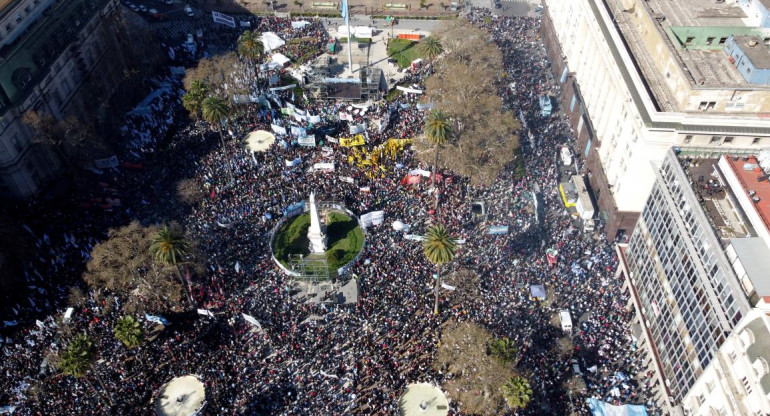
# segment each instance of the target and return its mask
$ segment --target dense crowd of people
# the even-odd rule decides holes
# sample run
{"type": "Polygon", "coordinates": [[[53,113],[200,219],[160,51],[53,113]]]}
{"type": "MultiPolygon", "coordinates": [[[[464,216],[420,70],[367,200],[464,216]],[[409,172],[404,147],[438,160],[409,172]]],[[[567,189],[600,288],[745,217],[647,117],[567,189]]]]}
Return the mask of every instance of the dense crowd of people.
{"type": "MultiPolygon", "coordinates": [[[[413,169],[427,169],[408,148],[372,169],[348,162],[350,151],[329,140],[348,136],[348,126],[369,119],[388,123],[381,131],[370,121],[366,146],[369,150],[391,138],[413,138],[420,134],[425,117],[412,94],[364,106],[307,100],[288,91],[254,91],[265,95],[270,108],[257,106],[228,122],[227,148],[213,150],[200,143],[206,126],[178,123],[172,138],[173,154],[154,154],[151,150],[179,112],[180,82],[164,81],[149,106],[162,105],[148,113],[136,110],[124,128],[133,159],[164,165],[164,174],[195,178],[206,198],[179,220],[200,245],[206,260],[206,272],[193,280],[193,303],[212,312],[212,316],[182,313],[165,317],[172,322],[155,338],[134,349],[127,349],[112,336],[113,324],[123,314],[119,298],[90,290],[65,324],[57,313],[2,337],[3,359],[0,363],[0,406],[13,405],[18,415],[154,414],[152,401],[162,384],[179,375],[194,374],[206,385],[206,415],[398,415],[400,397],[411,382],[447,383],[451,376],[432,369],[443,322],[450,320],[472,321],[489,329],[495,336],[513,339],[519,350],[519,368],[531,384],[536,397],[519,415],[589,413],[584,398],[593,397],[616,404],[633,403],[654,404],[628,325],[627,297],[615,275],[617,260],[612,244],[582,230],[561,202],[557,184],[567,173],[556,164],[558,146],[573,143],[571,128],[562,116],[541,117],[537,109],[540,94],[559,94],[547,75],[548,65],[535,18],[491,16],[488,10],[474,8],[466,18],[489,32],[503,53],[505,70],[517,88],[503,87],[500,92],[507,109],[525,117],[531,140],[521,139],[526,173],[518,177],[512,164],[488,187],[471,186],[468,180],[445,170],[438,185],[439,207],[434,213],[430,181],[404,185],[401,180],[413,169]],[[313,191],[320,200],[339,202],[358,214],[384,210],[386,223],[368,228],[364,253],[344,278],[356,280],[359,290],[359,302],[347,305],[313,302],[298,294],[271,258],[268,234],[282,219],[284,207],[305,199],[313,191]],[[442,291],[439,316],[432,313],[433,266],[424,258],[422,245],[389,226],[395,219],[409,225],[409,234],[423,234],[430,222],[442,222],[462,243],[446,277],[459,289],[442,291]],[[71,334],[86,332],[98,342],[99,360],[85,379],[97,374],[104,385],[55,374],[52,360],[71,334]],[[315,147],[301,147],[292,133],[278,135],[276,143],[263,153],[250,153],[240,139],[250,131],[292,126],[324,130],[315,147]],[[559,309],[569,309],[575,322],[570,351],[559,354],[553,346],[566,335],[550,322],[559,309]],[[587,389],[569,394],[564,384],[573,376],[573,359],[582,370],[587,389]],[[472,289],[452,279],[452,271],[468,269],[478,276],[479,286],[472,289]],[[529,290],[534,283],[549,288],[547,301],[533,300],[529,290]],[[480,221],[471,209],[470,202],[483,200],[487,216],[480,221]],[[280,114],[290,104],[307,117],[297,120],[280,114]],[[508,234],[489,235],[485,230],[492,225],[509,226],[508,234]],[[546,262],[546,249],[558,250],[556,265],[546,262]],[[312,168],[318,162],[334,163],[334,170],[312,168]],[[243,313],[257,320],[258,326],[244,320],[243,313]]],[[[25,228],[37,241],[39,257],[27,265],[29,285],[40,285],[39,296],[11,307],[5,329],[17,327],[66,300],[66,286],[42,284],[47,277],[80,270],[94,244],[104,237],[96,224],[117,219],[158,220],[163,190],[150,188],[153,196],[143,195],[142,170],[123,169],[103,173],[101,193],[117,187],[127,194],[121,207],[108,215],[93,215],[92,223],[68,221],[67,214],[54,213],[25,228]],[[50,299],[60,299],[55,305],[39,306],[50,299]]],[[[265,18],[252,22],[261,31],[283,32],[292,27],[289,19],[265,18]]],[[[408,74],[405,83],[422,85],[425,69],[408,74]]],[[[463,415],[462,405],[452,401],[450,415],[463,415]]],[[[148,332],[155,326],[141,318],[148,332]]]]}

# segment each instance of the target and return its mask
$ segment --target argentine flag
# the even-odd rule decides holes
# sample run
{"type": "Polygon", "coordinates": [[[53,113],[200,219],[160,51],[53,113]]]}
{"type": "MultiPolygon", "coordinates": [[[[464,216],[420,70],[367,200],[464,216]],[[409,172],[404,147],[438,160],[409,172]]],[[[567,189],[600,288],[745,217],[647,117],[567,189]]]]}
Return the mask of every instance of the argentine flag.
{"type": "Polygon", "coordinates": [[[348,21],[348,7],[347,0],[342,0],[341,14],[343,19],[345,19],[345,22],[347,25],[348,21]]]}

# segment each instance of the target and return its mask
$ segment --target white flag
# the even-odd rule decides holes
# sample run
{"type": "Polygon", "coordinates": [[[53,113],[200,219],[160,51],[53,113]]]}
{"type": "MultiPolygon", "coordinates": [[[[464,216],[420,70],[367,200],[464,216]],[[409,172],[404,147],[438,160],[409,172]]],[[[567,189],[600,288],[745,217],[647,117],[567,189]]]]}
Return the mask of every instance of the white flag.
{"type": "Polygon", "coordinates": [[[452,291],[456,290],[456,287],[443,283],[441,284],[442,288],[452,291]]]}
{"type": "Polygon", "coordinates": [[[253,316],[243,313],[242,314],[244,320],[257,327],[259,331],[262,331],[262,328],[260,324],[253,316]]]}
{"type": "Polygon", "coordinates": [[[200,315],[214,317],[214,314],[210,311],[206,309],[197,309],[198,314],[200,315]]]}

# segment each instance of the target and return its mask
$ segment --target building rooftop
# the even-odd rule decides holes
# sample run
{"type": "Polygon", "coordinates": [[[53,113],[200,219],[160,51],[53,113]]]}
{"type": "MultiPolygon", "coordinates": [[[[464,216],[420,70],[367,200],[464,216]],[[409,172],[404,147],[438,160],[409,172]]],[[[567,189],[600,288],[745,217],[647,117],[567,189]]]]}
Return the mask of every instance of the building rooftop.
{"type": "Polygon", "coordinates": [[[734,37],[735,41],[755,68],[760,69],[770,69],[770,50],[764,43],[762,39],[757,36],[749,35],[739,35],[734,37]]]}
{"type": "Polygon", "coordinates": [[[726,157],[725,155],[724,159],[741,185],[742,189],[733,189],[733,193],[743,192],[754,201],[754,208],[759,215],[764,226],[770,230],[770,183],[767,176],[759,166],[759,162],[755,156],[740,157],[726,157]]]}
{"type": "Polygon", "coordinates": [[[750,236],[752,232],[743,225],[747,222],[742,220],[742,213],[738,212],[727,199],[727,193],[717,174],[717,164],[720,159],[699,159],[679,158],[685,172],[689,178],[694,191],[703,208],[705,214],[720,238],[741,238],[750,236]]]}
{"type": "Polygon", "coordinates": [[[666,17],[662,22],[667,26],[744,26],[741,20],[748,17],[736,2],[725,2],[719,3],[714,1],[692,0],[645,0],[646,6],[653,16],[666,17]]]}
{"type": "Polygon", "coordinates": [[[768,259],[770,259],[770,250],[762,239],[757,236],[752,238],[734,238],[730,239],[730,243],[735,251],[745,272],[758,296],[763,298],[770,295],[770,275],[767,274],[768,259]]]}
{"type": "Polygon", "coordinates": [[[640,33],[647,29],[640,29],[638,12],[646,13],[655,24],[669,49],[673,51],[681,66],[690,76],[690,81],[694,88],[722,88],[749,87],[753,89],[765,89],[766,87],[748,84],[723,51],[718,39],[734,34],[761,34],[765,33],[762,29],[745,26],[746,14],[737,3],[729,3],[705,2],[701,0],[647,0],[635,2],[634,0],[605,0],[610,9],[620,31],[646,79],[658,105],[665,111],[679,111],[677,103],[663,76],[657,68],[645,42],[649,41],[649,35],[640,33]],[[702,43],[684,46],[686,40],[690,35],[702,43]],[[705,40],[710,37],[717,39],[707,44],[705,40]],[[642,4],[645,10],[636,10],[638,4],[642,4]]]}

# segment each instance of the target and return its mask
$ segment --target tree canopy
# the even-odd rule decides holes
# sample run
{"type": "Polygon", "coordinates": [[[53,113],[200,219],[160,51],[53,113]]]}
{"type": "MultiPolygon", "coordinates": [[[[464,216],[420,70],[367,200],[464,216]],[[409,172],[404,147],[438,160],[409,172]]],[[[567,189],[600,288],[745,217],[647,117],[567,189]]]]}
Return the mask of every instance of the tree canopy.
{"type": "Polygon", "coordinates": [[[84,376],[90,368],[96,357],[97,351],[96,344],[85,334],[80,334],[73,338],[62,353],[58,364],[61,371],[65,374],[70,375],[76,378],[80,378],[84,376]]]}
{"type": "MultiPolygon", "coordinates": [[[[449,23],[440,33],[442,44],[445,52],[441,60],[435,63],[434,72],[426,81],[426,101],[447,114],[452,121],[454,133],[444,146],[442,165],[470,178],[474,184],[490,184],[505,166],[514,159],[519,144],[520,122],[509,112],[504,110],[498,91],[502,83],[500,76],[503,72],[502,55],[496,46],[489,42],[489,35],[466,22],[458,20],[449,23]]],[[[430,162],[429,144],[418,141],[416,145],[418,155],[424,162],[430,162]]]]}
{"type": "Polygon", "coordinates": [[[513,409],[525,408],[532,399],[532,395],[533,393],[529,383],[525,378],[518,376],[514,376],[506,381],[506,382],[502,387],[502,393],[507,405],[513,409]]]}
{"type": "Polygon", "coordinates": [[[137,222],[133,222],[121,228],[110,229],[107,239],[95,245],[91,253],[91,257],[87,264],[84,279],[91,288],[100,288],[105,289],[125,299],[127,310],[166,310],[179,304],[183,288],[175,278],[177,269],[169,265],[154,261],[150,248],[153,237],[160,231],[158,226],[143,226],[137,222]]]}
{"type": "Polygon", "coordinates": [[[449,233],[443,224],[435,224],[428,229],[425,236],[424,247],[424,252],[427,259],[432,263],[438,265],[442,265],[452,261],[454,257],[456,248],[456,241],[449,233]]]}
{"type": "Polygon", "coordinates": [[[122,342],[127,348],[134,348],[140,345],[144,341],[144,336],[140,323],[132,316],[123,316],[117,320],[113,330],[115,338],[122,342]]]}

